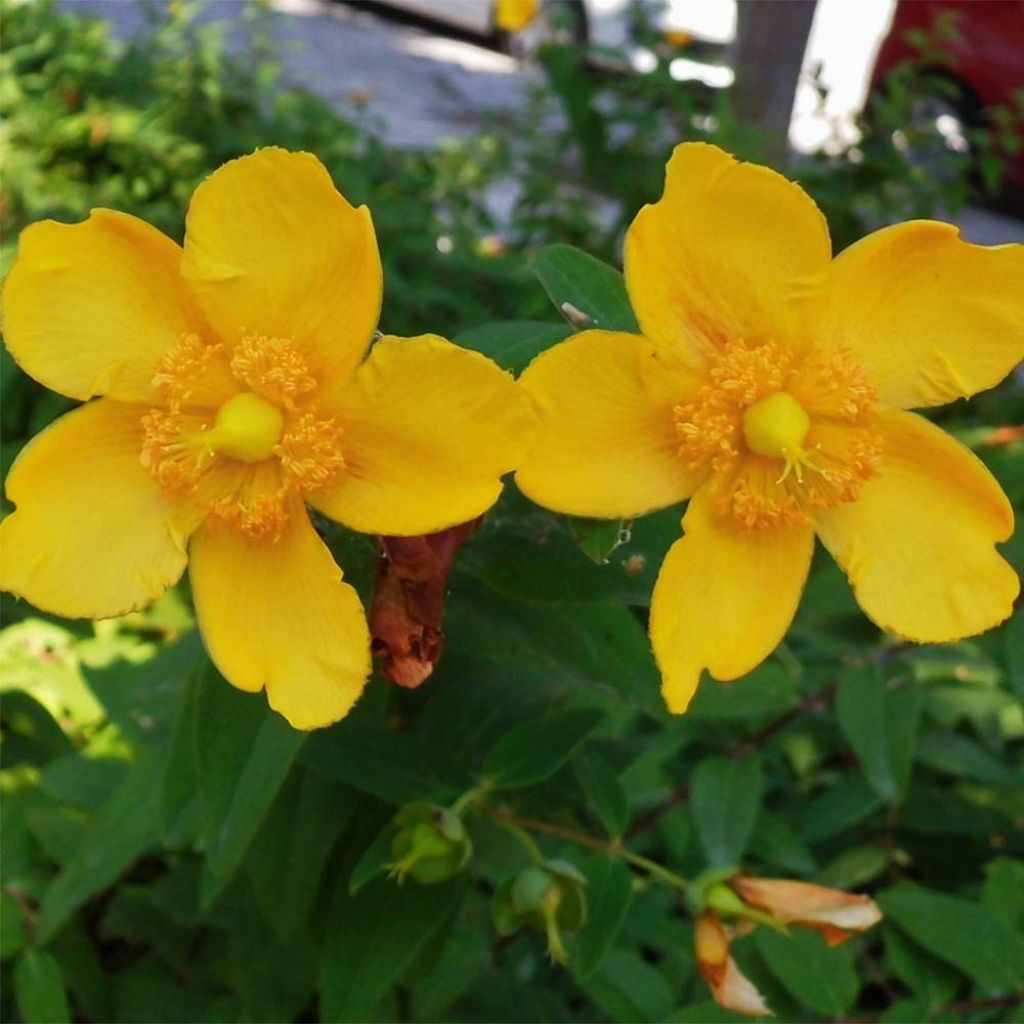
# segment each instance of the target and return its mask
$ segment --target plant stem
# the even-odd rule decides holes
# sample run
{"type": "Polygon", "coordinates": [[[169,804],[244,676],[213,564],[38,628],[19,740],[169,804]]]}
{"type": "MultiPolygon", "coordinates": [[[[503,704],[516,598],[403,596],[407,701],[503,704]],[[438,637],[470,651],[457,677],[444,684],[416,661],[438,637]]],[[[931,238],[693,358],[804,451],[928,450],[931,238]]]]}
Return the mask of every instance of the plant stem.
{"type": "Polygon", "coordinates": [[[512,826],[520,831],[526,830],[556,836],[575,844],[622,860],[669,888],[680,893],[685,893],[688,884],[687,880],[659,864],[631,851],[620,845],[619,841],[608,841],[569,827],[526,817],[498,808],[486,808],[482,812],[505,827],[512,826]]]}

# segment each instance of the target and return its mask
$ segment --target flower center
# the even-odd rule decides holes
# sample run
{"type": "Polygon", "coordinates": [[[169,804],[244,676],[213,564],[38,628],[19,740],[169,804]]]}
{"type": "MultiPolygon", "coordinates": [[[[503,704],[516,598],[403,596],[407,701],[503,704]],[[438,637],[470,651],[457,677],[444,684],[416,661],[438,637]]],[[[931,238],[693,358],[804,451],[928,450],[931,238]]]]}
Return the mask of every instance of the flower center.
{"type": "Polygon", "coordinates": [[[188,335],[162,358],[152,382],[161,402],[142,417],[143,442],[139,460],[166,493],[187,500],[201,517],[254,537],[277,538],[288,520],[289,510],[306,495],[326,485],[346,465],[342,452],[343,430],[333,416],[322,415],[313,397],[317,386],[304,357],[289,339],[246,335],[233,346],[188,335]]]}
{"type": "Polygon", "coordinates": [[[680,440],[679,455],[689,468],[707,467],[720,498],[719,509],[747,527],[760,529],[774,525],[808,521],[815,508],[825,508],[856,500],[863,484],[877,473],[882,444],[873,420],[877,392],[864,370],[845,349],[808,348],[802,351],[790,351],[771,341],[754,343],[738,340],[725,343],[710,359],[705,382],[687,403],[674,408],[675,427],[680,440]],[[781,460],[781,473],[768,460],[781,460]]]}
{"type": "Polygon", "coordinates": [[[268,458],[275,453],[275,449],[282,437],[284,428],[284,418],[280,410],[270,403],[254,394],[243,392],[229,399],[218,410],[213,428],[202,433],[199,439],[209,450],[221,453],[244,462],[257,462],[268,458]]]}
{"type": "Polygon", "coordinates": [[[811,465],[810,458],[803,445],[811,425],[810,417],[800,404],[787,392],[779,391],[747,407],[743,413],[743,435],[747,445],[753,452],[771,458],[784,459],[785,467],[779,481],[784,480],[794,469],[798,481],[802,481],[802,467],[811,465]]]}

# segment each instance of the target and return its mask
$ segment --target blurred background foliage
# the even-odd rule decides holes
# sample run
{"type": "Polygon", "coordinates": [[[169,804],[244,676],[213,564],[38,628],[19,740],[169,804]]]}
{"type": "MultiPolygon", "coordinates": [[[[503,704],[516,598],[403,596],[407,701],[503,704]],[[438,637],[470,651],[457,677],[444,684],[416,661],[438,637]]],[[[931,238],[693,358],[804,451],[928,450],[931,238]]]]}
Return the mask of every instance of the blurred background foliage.
{"type": "MultiPolygon", "coordinates": [[[[835,950],[808,933],[783,937],[761,928],[734,948],[781,1020],[1020,1021],[1024,963],[1024,619],[1020,616],[982,638],[943,647],[911,647],[879,634],[858,610],[838,569],[821,558],[787,642],[763,667],[735,685],[704,684],[688,716],[672,719],[663,709],[644,627],[654,573],[679,528],[679,507],[606,531],[532,508],[511,487],[455,561],[446,615],[446,654],[436,674],[417,692],[374,679],[352,716],[337,726],[305,737],[219,678],[202,655],[185,583],[145,612],[97,624],[56,620],[4,595],[0,658],[2,700],[2,1019],[34,1021],[450,1020],[731,1021],[711,1001],[695,970],[690,916],[675,896],[573,835],[627,848],[689,877],[721,864],[874,893],[887,915],[883,925],[835,950]],[[467,816],[474,854],[465,872],[435,887],[383,878],[378,835],[403,804],[451,801],[485,777],[502,779],[488,805],[549,826],[534,835],[545,856],[566,859],[585,877],[586,922],[568,939],[569,969],[549,964],[541,937],[527,930],[497,936],[490,906],[495,890],[530,862],[525,848],[489,814],[467,816]]],[[[659,65],[646,76],[593,72],[574,49],[554,46],[540,54],[546,77],[522,113],[502,113],[480,137],[427,152],[389,149],[371,122],[343,119],[323,101],[283,83],[267,8],[246,4],[247,48],[229,50],[217,25],[199,25],[184,2],[125,44],[111,41],[103,24],[60,13],[48,1],[1,3],[0,114],[3,119],[3,269],[10,265],[19,229],[37,219],[81,220],[96,205],[134,212],[179,239],[189,196],[200,179],[225,160],[269,143],[316,152],[348,198],[371,205],[386,269],[385,331],[445,333],[515,369],[573,329],[556,312],[564,302],[627,330],[632,317],[617,273],[557,243],[573,243],[615,266],[623,229],[641,204],[658,197],[667,152],[680,139],[705,138],[756,159],[760,140],[729,114],[729,96],[680,85],[659,65]]],[[[861,140],[800,161],[790,168],[826,211],[838,250],[884,222],[949,212],[998,180],[1003,162],[1019,151],[1010,111],[979,136],[971,154],[919,155],[931,140],[912,115],[929,60],[905,66],[868,110],[861,140]]],[[[1021,378],[937,415],[992,468],[1018,509],[1024,505],[1024,441],[1005,427],[1024,421],[1021,378]]],[[[3,352],[3,462],[71,403],[30,382],[3,352]]],[[[321,523],[349,579],[368,600],[377,543],[321,523]]],[[[1024,573],[1024,533],[1005,552],[1024,573]]]]}

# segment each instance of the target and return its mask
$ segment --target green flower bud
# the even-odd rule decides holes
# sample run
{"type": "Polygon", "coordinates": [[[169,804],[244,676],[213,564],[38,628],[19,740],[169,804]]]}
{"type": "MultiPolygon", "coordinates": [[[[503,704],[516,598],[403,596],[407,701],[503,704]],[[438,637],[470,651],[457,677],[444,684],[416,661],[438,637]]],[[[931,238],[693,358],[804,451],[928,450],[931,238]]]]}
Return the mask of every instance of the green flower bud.
{"type": "Polygon", "coordinates": [[[436,884],[451,878],[465,867],[472,855],[472,844],[460,818],[448,809],[428,803],[415,803],[403,807],[392,822],[395,832],[389,848],[394,861],[388,865],[389,874],[401,883],[408,877],[421,884],[436,884]]]}
{"type": "Polygon", "coordinates": [[[500,934],[509,934],[523,926],[546,935],[549,956],[553,962],[565,964],[569,961],[561,935],[578,932],[582,928],[586,918],[585,877],[569,862],[558,860],[548,860],[526,868],[502,882],[497,889],[492,907],[494,923],[500,934]]]}
{"type": "Polygon", "coordinates": [[[686,901],[691,912],[695,917],[709,907],[708,900],[708,894],[711,890],[721,886],[739,873],[739,867],[730,865],[713,867],[706,869],[691,882],[687,888],[686,901]]]}

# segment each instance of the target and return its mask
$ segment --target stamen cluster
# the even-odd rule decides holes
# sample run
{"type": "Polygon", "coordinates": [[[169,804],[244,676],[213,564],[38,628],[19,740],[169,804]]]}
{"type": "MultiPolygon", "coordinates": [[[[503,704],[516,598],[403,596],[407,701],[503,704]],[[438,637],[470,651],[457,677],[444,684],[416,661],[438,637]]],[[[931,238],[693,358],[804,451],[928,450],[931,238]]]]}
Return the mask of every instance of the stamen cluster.
{"type": "Polygon", "coordinates": [[[689,468],[707,467],[712,472],[720,512],[752,530],[808,522],[815,508],[827,508],[856,499],[864,483],[878,473],[882,442],[872,420],[878,393],[865,371],[844,348],[793,350],[771,341],[750,343],[739,339],[725,344],[711,357],[706,382],[691,401],[674,408],[675,427],[680,439],[679,454],[689,468]],[[810,425],[791,450],[780,450],[776,458],[752,447],[744,433],[745,413],[754,406],[781,394],[793,399],[806,414],[803,422],[810,425]]]}
{"type": "Polygon", "coordinates": [[[342,452],[342,428],[333,417],[322,415],[315,405],[316,380],[303,356],[290,340],[248,334],[233,348],[190,334],[162,358],[152,383],[162,403],[142,416],[144,438],[140,461],[168,494],[186,499],[214,523],[257,537],[277,537],[287,522],[291,502],[325,485],[345,464],[342,452]],[[220,448],[216,426],[218,411],[240,394],[251,394],[278,409],[284,419],[279,441],[268,448],[268,458],[243,461],[220,448]]]}

